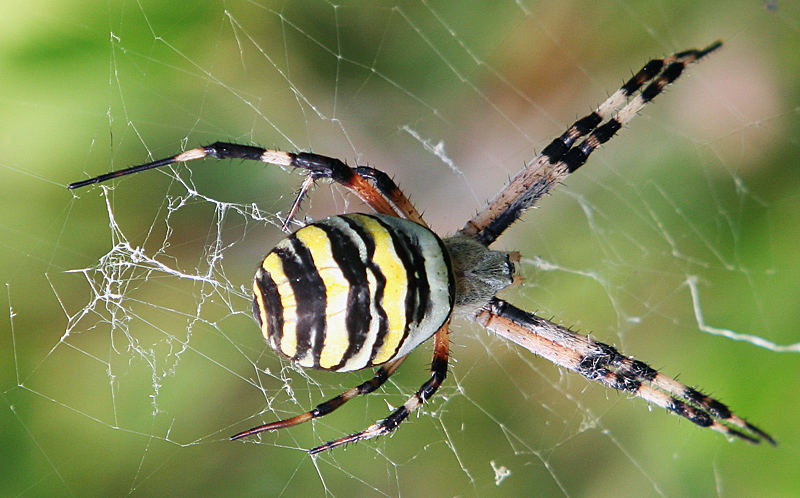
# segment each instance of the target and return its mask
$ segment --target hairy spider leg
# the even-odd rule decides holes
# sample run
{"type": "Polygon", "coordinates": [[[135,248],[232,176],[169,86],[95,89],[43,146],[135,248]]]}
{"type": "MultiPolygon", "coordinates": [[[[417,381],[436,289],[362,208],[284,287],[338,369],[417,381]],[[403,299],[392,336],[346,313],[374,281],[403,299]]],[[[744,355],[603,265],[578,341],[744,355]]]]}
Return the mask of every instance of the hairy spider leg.
{"type": "Polygon", "coordinates": [[[721,46],[721,42],[717,41],[703,50],[691,50],[680,52],[664,59],[651,60],[638,72],[594,111],[571,125],[562,135],[555,139],[521,171],[480,211],[467,222],[461,230],[463,234],[472,236],[487,246],[491,244],[530,207],[588,159],[589,154],[612,137],[619,129],[633,118],[639,110],[652,100],[669,84],[676,80],[687,65],[700,59],[721,46]],[[589,134],[587,139],[578,146],[573,148],[576,141],[589,134]],[[618,113],[601,126],[602,122],[621,107],[618,113]],[[637,94],[642,87],[651,80],[650,84],[637,94]]]}
{"type": "Polygon", "coordinates": [[[514,342],[560,366],[580,374],[589,380],[595,381],[617,390],[630,393],[691,421],[699,426],[709,428],[730,437],[736,437],[756,444],[764,440],[773,445],[778,444],[771,436],[735,414],[724,404],[657,371],[645,363],[623,355],[611,346],[574,332],[536,315],[520,309],[498,298],[494,298],[474,318],[476,322],[502,337],[514,342]]]}
{"type": "Polygon", "coordinates": [[[402,405],[385,418],[362,431],[326,443],[307,451],[313,455],[346,444],[369,439],[390,433],[394,430],[412,413],[420,406],[434,395],[446,377],[449,355],[449,331],[450,319],[448,319],[434,335],[434,353],[431,368],[431,377],[402,405]]]}
{"type": "Polygon", "coordinates": [[[305,413],[286,419],[258,426],[231,436],[229,440],[236,440],[263,432],[294,426],[328,414],[334,411],[351,399],[357,396],[367,394],[372,392],[384,384],[408,356],[404,356],[394,360],[379,368],[371,379],[355,387],[349,389],[337,396],[325,402],[318,405],[313,409],[305,413]]]}
{"type": "MultiPolygon", "coordinates": [[[[328,178],[342,185],[353,192],[378,213],[409,219],[423,226],[427,226],[421,216],[388,175],[373,168],[365,167],[351,168],[338,159],[311,153],[293,153],[246,145],[222,142],[217,142],[212,144],[195,148],[170,157],[108,173],[69,184],[68,188],[72,190],[135,173],[176,163],[204,158],[253,160],[285,167],[295,167],[305,170],[312,181],[322,178],[328,178]]],[[[305,183],[292,206],[291,214],[295,213],[310,185],[305,183]]]]}

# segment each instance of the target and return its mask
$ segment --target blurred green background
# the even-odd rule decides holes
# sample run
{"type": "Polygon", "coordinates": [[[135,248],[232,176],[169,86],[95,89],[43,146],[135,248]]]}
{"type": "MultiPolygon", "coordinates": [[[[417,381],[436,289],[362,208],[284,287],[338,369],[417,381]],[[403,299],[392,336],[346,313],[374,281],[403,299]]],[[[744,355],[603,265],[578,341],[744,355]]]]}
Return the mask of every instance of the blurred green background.
{"type": "MultiPolygon", "coordinates": [[[[2,411],[0,494],[29,496],[46,495],[492,495],[795,495],[799,456],[798,356],[702,333],[686,280],[696,277],[701,315],[707,325],[760,336],[781,345],[799,342],[800,137],[800,8],[793,2],[383,2],[193,2],[190,6],[145,0],[137,2],[35,2],[2,8],[0,38],[2,175],[1,260],[7,307],[0,336],[2,411]],[[175,173],[148,172],[70,194],[67,183],[217,140],[316,152],[382,168],[393,175],[439,233],[451,233],[552,137],[599,102],[649,58],[707,44],[721,37],[725,47],[685,76],[497,245],[522,251],[525,283],[504,294],[510,301],[602,340],[720,398],[781,441],[777,448],[726,442],[723,437],[569,374],[464,322],[453,326],[451,374],[438,396],[394,435],[311,458],[302,450],[366,426],[408,397],[426,378],[431,345],[421,346],[382,392],[353,402],[321,421],[240,443],[226,441],[230,433],[306,410],[371,374],[300,373],[268,351],[249,315],[248,284],[258,259],[281,237],[275,214],[287,211],[301,177],[289,171],[238,162],[196,163],[175,173]],[[163,270],[198,276],[188,280],[163,270]]],[[[313,217],[360,207],[340,190],[322,184],[306,207],[313,217]]]]}

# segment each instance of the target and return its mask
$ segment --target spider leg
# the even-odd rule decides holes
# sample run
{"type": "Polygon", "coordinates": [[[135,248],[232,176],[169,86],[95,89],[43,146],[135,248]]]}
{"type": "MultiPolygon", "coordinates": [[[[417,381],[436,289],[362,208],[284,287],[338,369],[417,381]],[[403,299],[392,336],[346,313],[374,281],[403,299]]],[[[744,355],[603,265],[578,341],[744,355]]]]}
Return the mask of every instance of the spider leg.
{"type": "Polygon", "coordinates": [[[421,386],[418,391],[403,404],[384,419],[370,426],[364,430],[329,442],[309,450],[309,454],[314,455],[341,445],[373,438],[390,433],[416,409],[433,396],[446,377],[449,354],[449,329],[450,319],[448,319],[434,335],[434,353],[431,368],[431,378],[421,386]]]}
{"type": "Polygon", "coordinates": [[[266,431],[274,430],[294,426],[328,414],[337,409],[351,399],[357,396],[371,393],[384,384],[399,367],[406,357],[401,357],[384,365],[374,374],[373,378],[355,387],[349,389],[337,396],[325,402],[318,405],[313,409],[297,416],[255,427],[231,436],[229,440],[236,440],[266,431]]]}
{"type": "Polygon", "coordinates": [[[315,179],[311,176],[306,176],[297,194],[288,214],[285,219],[281,229],[284,233],[290,233],[291,231],[289,227],[300,207],[303,199],[308,191],[313,186],[315,179]]]}
{"type": "Polygon", "coordinates": [[[609,139],[641,109],[679,76],[685,67],[715,50],[722,45],[719,41],[702,50],[688,50],[663,59],[652,60],[591,113],[572,124],[562,135],[555,139],[521,171],[480,211],[461,228],[461,233],[474,237],[487,246],[492,243],[529,208],[556,185],[584,163],[593,150],[609,139]],[[588,135],[587,139],[577,147],[573,148],[578,139],[588,135]],[[605,124],[601,124],[608,116],[612,116],[605,124]],[[651,81],[649,85],[639,92],[645,84],[651,81]],[[618,115],[612,115],[619,108],[618,115]]]}
{"type": "Polygon", "coordinates": [[[374,168],[363,166],[355,168],[357,174],[363,178],[370,180],[378,191],[388,199],[395,207],[400,212],[404,214],[406,218],[411,220],[423,226],[427,226],[421,215],[402,191],[386,173],[380,170],[374,168]]]}
{"type": "Polygon", "coordinates": [[[724,404],[659,372],[646,364],[623,355],[613,347],[569,330],[554,323],[522,310],[498,298],[493,298],[486,307],[476,314],[475,321],[497,334],[518,344],[558,365],[576,372],[591,380],[599,382],[609,387],[632,394],[683,417],[700,426],[709,428],[730,437],[736,437],[759,444],[763,439],[773,445],[778,444],[771,436],[735,414],[724,404]]]}
{"type": "MultiPolygon", "coordinates": [[[[221,142],[195,148],[167,158],[105,174],[92,178],[71,183],[67,188],[75,189],[127,175],[162,166],[204,158],[253,160],[275,165],[296,167],[305,170],[312,181],[322,178],[328,178],[342,185],[353,192],[377,212],[383,214],[406,218],[426,226],[420,215],[402,192],[386,174],[378,170],[367,167],[351,168],[338,159],[311,153],[293,153],[245,145],[221,142]]],[[[305,194],[311,186],[310,182],[305,182],[293,204],[291,211],[292,216],[287,219],[286,226],[298,208],[305,194]]]]}

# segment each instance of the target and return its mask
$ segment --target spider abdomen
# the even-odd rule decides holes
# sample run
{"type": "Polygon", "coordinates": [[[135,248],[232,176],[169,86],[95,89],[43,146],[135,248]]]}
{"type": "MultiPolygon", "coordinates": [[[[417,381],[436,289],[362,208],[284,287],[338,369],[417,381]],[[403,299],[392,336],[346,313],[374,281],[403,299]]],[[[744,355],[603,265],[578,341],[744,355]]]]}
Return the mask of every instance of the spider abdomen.
{"type": "Polygon", "coordinates": [[[454,284],[449,258],[440,238],[427,228],[405,219],[377,214],[349,214],[323,219],[300,229],[277,244],[264,259],[255,276],[253,311],[266,340],[274,349],[302,366],[338,371],[356,370],[383,363],[406,354],[435,333],[451,313],[454,300],[454,284]]]}

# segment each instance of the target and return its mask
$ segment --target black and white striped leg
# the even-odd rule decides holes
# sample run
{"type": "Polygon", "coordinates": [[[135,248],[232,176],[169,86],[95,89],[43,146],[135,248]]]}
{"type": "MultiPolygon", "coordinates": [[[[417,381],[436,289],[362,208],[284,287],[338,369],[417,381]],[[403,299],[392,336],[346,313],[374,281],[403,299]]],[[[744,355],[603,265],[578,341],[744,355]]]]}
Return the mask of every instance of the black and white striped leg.
{"type": "Polygon", "coordinates": [[[294,426],[328,414],[334,411],[351,399],[357,396],[371,393],[384,384],[399,367],[406,357],[401,357],[386,364],[377,370],[372,379],[352,388],[329,400],[318,405],[314,409],[294,417],[258,426],[231,436],[229,440],[236,440],[263,432],[294,426]]]}
{"type": "Polygon", "coordinates": [[[621,354],[613,347],[576,333],[494,297],[487,306],[476,314],[475,320],[493,332],[520,345],[558,365],[576,372],[589,379],[618,390],[630,393],[685,418],[702,427],[706,427],[730,437],[737,437],[757,444],[763,440],[775,445],[776,441],[769,435],[735,414],[724,404],[661,373],[644,363],[621,354]]]}
{"type": "Polygon", "coordinates": [[[663,59],[651,60],[639,71],[591,113],[572,124],[564,133],[554,140],[504,187],[498,194],[461,229],[461,233],[474,237],[487,246],[493,242],[529,208],[569,174],[581,166],[597,147],[608,140],[642,108],[678,77],[687,65],[696,61],[720,47],[722,42],[716,42],[703,50],[688,50],[663,59]],[[578,140],[588,135],[587,139],[578,146],[573,147],[578,140]],[[600,124],[610,117],[608,123],[600,124]],[[651,81],[649,85],[642,90],[643,86],[651,81]]]}
{"type": "Polygon", "coordinates": [[[434,337],[434,354],[431,369],[431,378],[422,385],[414,395],[387,417],[364,430],[329,442],[309,450],[312,455],[349,443],[357,442],[387,434],[394,430],[415,410],[434,395],[446,377],[449,354],[449,330],[450,318],[436,333],[434,337]]]}
{"type": "MultiPolygon", "coordinates": [[[[295,167],[306,170],[311,181],[326,177],[339,183],[353,192],[377,212],[383,214],[410,219],[420,224],[425,225],[421,217],[405,196],[388,176],[378,170],[367,167],[351,168],[338,159],[311,153],[293,153],[245,145],[221,142],[195,148],[167,158],[109,173],[85,180],[71,183],[67,188],[75,189],[127,175],[180,162],[184,162],[204,158],[253,160],[275,165],[295,167]]],[[[311,186],[311,182],[305,181],[290,211],[292,215],[296,212],[305,194],[311,186]]],[[[291,215],[285,224],[291,222],[291,215]]]]}

